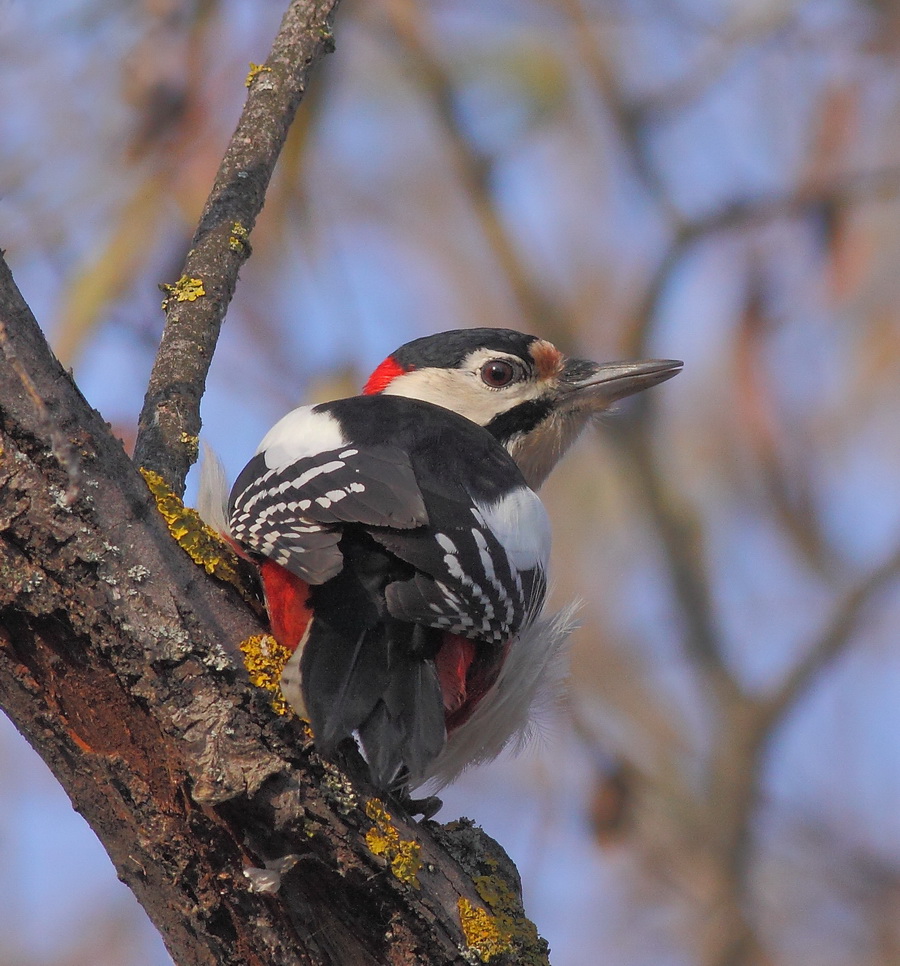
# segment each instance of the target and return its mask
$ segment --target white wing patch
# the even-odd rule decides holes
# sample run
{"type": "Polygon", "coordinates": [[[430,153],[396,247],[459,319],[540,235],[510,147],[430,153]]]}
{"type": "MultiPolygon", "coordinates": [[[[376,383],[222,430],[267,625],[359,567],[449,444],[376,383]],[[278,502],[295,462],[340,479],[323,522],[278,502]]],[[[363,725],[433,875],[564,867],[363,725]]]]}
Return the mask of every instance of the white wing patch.
{"type": "Polygon", "coordinates": [[[497,503],[470,507],[469,521],[435,531],[431,540],[415,545],[416,535],[379,534],[375,537],[401,558],[409,560],[419,571],[412,579],[391,584],[385,592],[389,610],[397,619],[420,623],[467,637],[502,644],[539,614],[546,592],[547,558],[549,554],[549,524],[537,495],[522,485],[497,503]]]}
{"type": "MultiPolygon", "coordinates": [[[[259,445],[257,453],[264,453],[267,468],[278,471],[301,459],[317,456],[321,453],[340,449],[347,446],[347,441],[344,437],[337,419],[325,412],[315,412],[311,406],[304,406],[289,412],[270,429],[259,445]]],[[[356,454],[355,449],[339,454],[343,459],[356,454]]]]}
{"type": "Polygon", "coordinates": [[[493,633],[493,625],[495,614],[493,603],[478,582],[465,572],[460,561],[458,548],[448,536],[442,533],[435,533],[435,539],[446,552],[443,559],[448,572],[482,609],[482,617],[480,625],[463,611],[455,594],[451,602],[461,608],[456,617],[456,623],[452,624],[452,619],[448,619],[448,626],[452,627],[454,633],[463,633],[480,630],[482,634],[489,636],[493,633]]]}
{"type": "Polygon", "coordinates": [[[505,609],[505,624],[511,625],[514,618],[514,603],[502,583],[497,576],[490,550],[482,532],[476,528],[472,528],[471,532],[479,553],[480,558],[488,583],[496,589],[500,604],[505,609]]]}
{"type": "Polygon", "coordinates": [[[487,506],[478,506],[479,514],[504,549],[511,564],[518,572],[527,571],[538,567],[544,571],[548,569],[551,539],[550,523],[545,509],[538,496],[528,487],[520,487],[505,496],[495,503],[487,506]]]}

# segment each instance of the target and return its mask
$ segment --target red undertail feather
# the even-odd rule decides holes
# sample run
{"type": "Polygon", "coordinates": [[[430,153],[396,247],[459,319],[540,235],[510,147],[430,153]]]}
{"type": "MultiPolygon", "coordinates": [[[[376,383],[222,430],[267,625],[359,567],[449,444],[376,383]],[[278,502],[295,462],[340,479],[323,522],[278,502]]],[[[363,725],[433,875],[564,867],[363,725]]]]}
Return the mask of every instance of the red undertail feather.
{"type": "Polygon", "coordinates": [[[475,655],[475,645],[471,640],[447,633],[435,659],[443,698],[445,712],[448,717],[457,711],[465,703],[467,688],[467,675],[475,655]]]}
{"type": "Polygon", "coordinates": [[[503,654],[499,654],[492,660],[479,659],[477,645],[467,638],[447,633],[435,659],[444,702],[446,729],[449,734],[466,722],[473,713],[481,700],[496,681],[502,662],[503,654]]]}
{"type": "Polygon", "coordinates": [[[240,558],[253,562],[258,569],[264,593],[267,611],[269,616],[271,633],[280,644],[293,652],[303,638],[312,615],[308,606],[309,584],[269,558],[252,558],[243,546],[226,534],[221,535],[240,558]]]}
{"type": "Polygon", "coordinates": [[[371,374],[363,389],[363,395],[377,394],[383,391],[394,379],[410,370],[399,364],[392,356],[388,356],[371,374]]]}
{"type": "Polygon", "coordinates": [[[264,559],[258,561],[259,571],[263,586],[272,634],[279,643],[293,652],[303,638],[312,615],[308,605],[309,585],[300,578],[272,560],[264,559]]]}

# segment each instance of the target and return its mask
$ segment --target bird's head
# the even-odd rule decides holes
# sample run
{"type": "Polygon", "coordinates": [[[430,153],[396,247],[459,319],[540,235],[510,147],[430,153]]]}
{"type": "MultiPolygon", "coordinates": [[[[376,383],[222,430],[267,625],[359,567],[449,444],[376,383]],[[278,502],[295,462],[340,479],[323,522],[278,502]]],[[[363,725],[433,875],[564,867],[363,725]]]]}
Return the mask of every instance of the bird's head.
{"type": "Polygon", "coordinates": [[[367,394],[384,393],[422,400],[450,409],[487,429],[509,450],[531,488],[538,488],[590,420],[622,398],[661,383],[679,372],[683,363],[672,360],[649,360],[600,364],[580,359],[567,359],[551,342],[509,329],[477,328],[444,332],[414,340],[395,351],[374,370],[363,391],[367,394]]]}

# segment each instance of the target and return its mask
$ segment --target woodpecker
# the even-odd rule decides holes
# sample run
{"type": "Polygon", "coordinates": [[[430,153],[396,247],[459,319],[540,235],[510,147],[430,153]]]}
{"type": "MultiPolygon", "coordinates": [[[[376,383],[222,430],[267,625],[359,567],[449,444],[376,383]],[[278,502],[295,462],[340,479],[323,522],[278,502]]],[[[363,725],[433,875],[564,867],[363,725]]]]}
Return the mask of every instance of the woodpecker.
{"type": "MultiPolygon", "coordinates": [[[[388,790],[415,787],[432,778],[443,785],[469,764],[490,759],[528,732],[531,703],[555,675],[562,643],[571,626],[571,611],[543,617],[550,546],[550,522],[536,491],[591,418],[618,399],[664,381],[680,371],[681,362],[658,360],[601,365],[583,360],[567,360],[550,342],[511,330],[481,328],[446,332],[411,341],[390,355],[371,373],[362,395],[293,410],[272,427],[234,484],[221,530],[259,569],[274,637],[293,653],[282,677],[282,692],[298,713],[310,721],[317,749],[330,756],[344,739],[356,739],[377,785],[388,790]]],[[[201,483],[201,510],[212,511],[211,476],[201,483]]]]}

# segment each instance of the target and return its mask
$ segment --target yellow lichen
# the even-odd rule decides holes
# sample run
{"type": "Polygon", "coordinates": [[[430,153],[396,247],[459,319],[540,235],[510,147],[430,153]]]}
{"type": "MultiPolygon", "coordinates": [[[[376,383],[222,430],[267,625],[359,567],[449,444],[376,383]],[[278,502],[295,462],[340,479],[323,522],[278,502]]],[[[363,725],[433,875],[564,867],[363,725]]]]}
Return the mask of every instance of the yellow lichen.
{"type": "Polygon", "coordinates": [[[272,68],[265,65],[261,65],[251,62],[250,65],[250,69],[245,80],[245,85],[248,89],[260,74],[265,73],[272,72],[272,68]]]}
{"type": "Polygon", "coordinates": [[[179,438],[181,443],[188,447],[189,453],[192,460],[196,460],[199,452],[199,436],[191,434],[182,431],[179,438]]]}
{"type": "Polygon", "coordinates": [[[169,284],[163,284],[159,287],[166,293],[166,297],[163,301],[162,306],[165,311],[170,301],[183,302],[193,302],[206,294],[202,279],[183,276],[173,285],[169,284]]]}
{"type": "Polygon", "coordinates": [[[471,903],[460,900],[458,905],[464,934],[470,947],[467,958],[473,962],[478,956],[483,961],[495,956],[504,964],[514,963],[518,966],[549,966],[549,947],[522,910],[519,879],[514,867],[499,845],[479,831],[470,820],[463,819],[437,828],[437,838],[458,861],[470,877],[486,915],[475,913],[471,903]]]}
{"type": "Polygon", "coordinates": [[[384,857],[389,863],[392,873],[398,880],[419,889],[418,874],[422,867],[421,850],[420,844],[414,840],[401,839],[399,831],[392,823],[392,817],[380,800],[374,798],[367,801],[365,807],[366,815],[375,823],[366,833],[366,843],[373,854],[384,857]]]}
{"type": "Polygon", "coordinates": [[[235,220],[232,224],[228,243],[231,250],[239,253],[248,255],[250,254],[249,235],[249,230],[239,222],[235,220]]]}
{"type": "MultiPolygon", "coordinates": [[[[514,948],[516,952],[516,961],[519,966],[547,966],[547,944],[540,936],[534,924],[522,914],[519,897],[500,874],[474,876],[472,881],[480,897],[490,909],[497,928],[509,948],[514,948]]],[[[486,865],[496,867],[496,861],[488,860],[486,865]]]]}
{"type": "Polygon", "coordinates": [[[291,656],[290,650],[277,642],[270,634],[252,635],[240,643],[240,649],[252,684],[272,693],[271,704],[276,713],[286,715],[290,713],[290,707],[282,693],[280,685],[281,675],[286,664],[291,656]]]}
{"type": "Polygon", "coordinates": [[[487,963],[495,956],[511,952],[510,936],[505,932],[497,918],[485,910],[472,904],[466,897],[459,897],[458,908],[462,929],[468,949],[477,954],[482,963],[487,963]]]}
{"type": "Polygon", "coordinates": [[[185,506],[181,500],[170,488],[159,474],[141,467],[140,471],[173,538],[195,563],[203,567],[208,573],[237,586],[240,582],[236,569],[236,557],[215,531],[205,524],[197,512],[185,506]]]}

